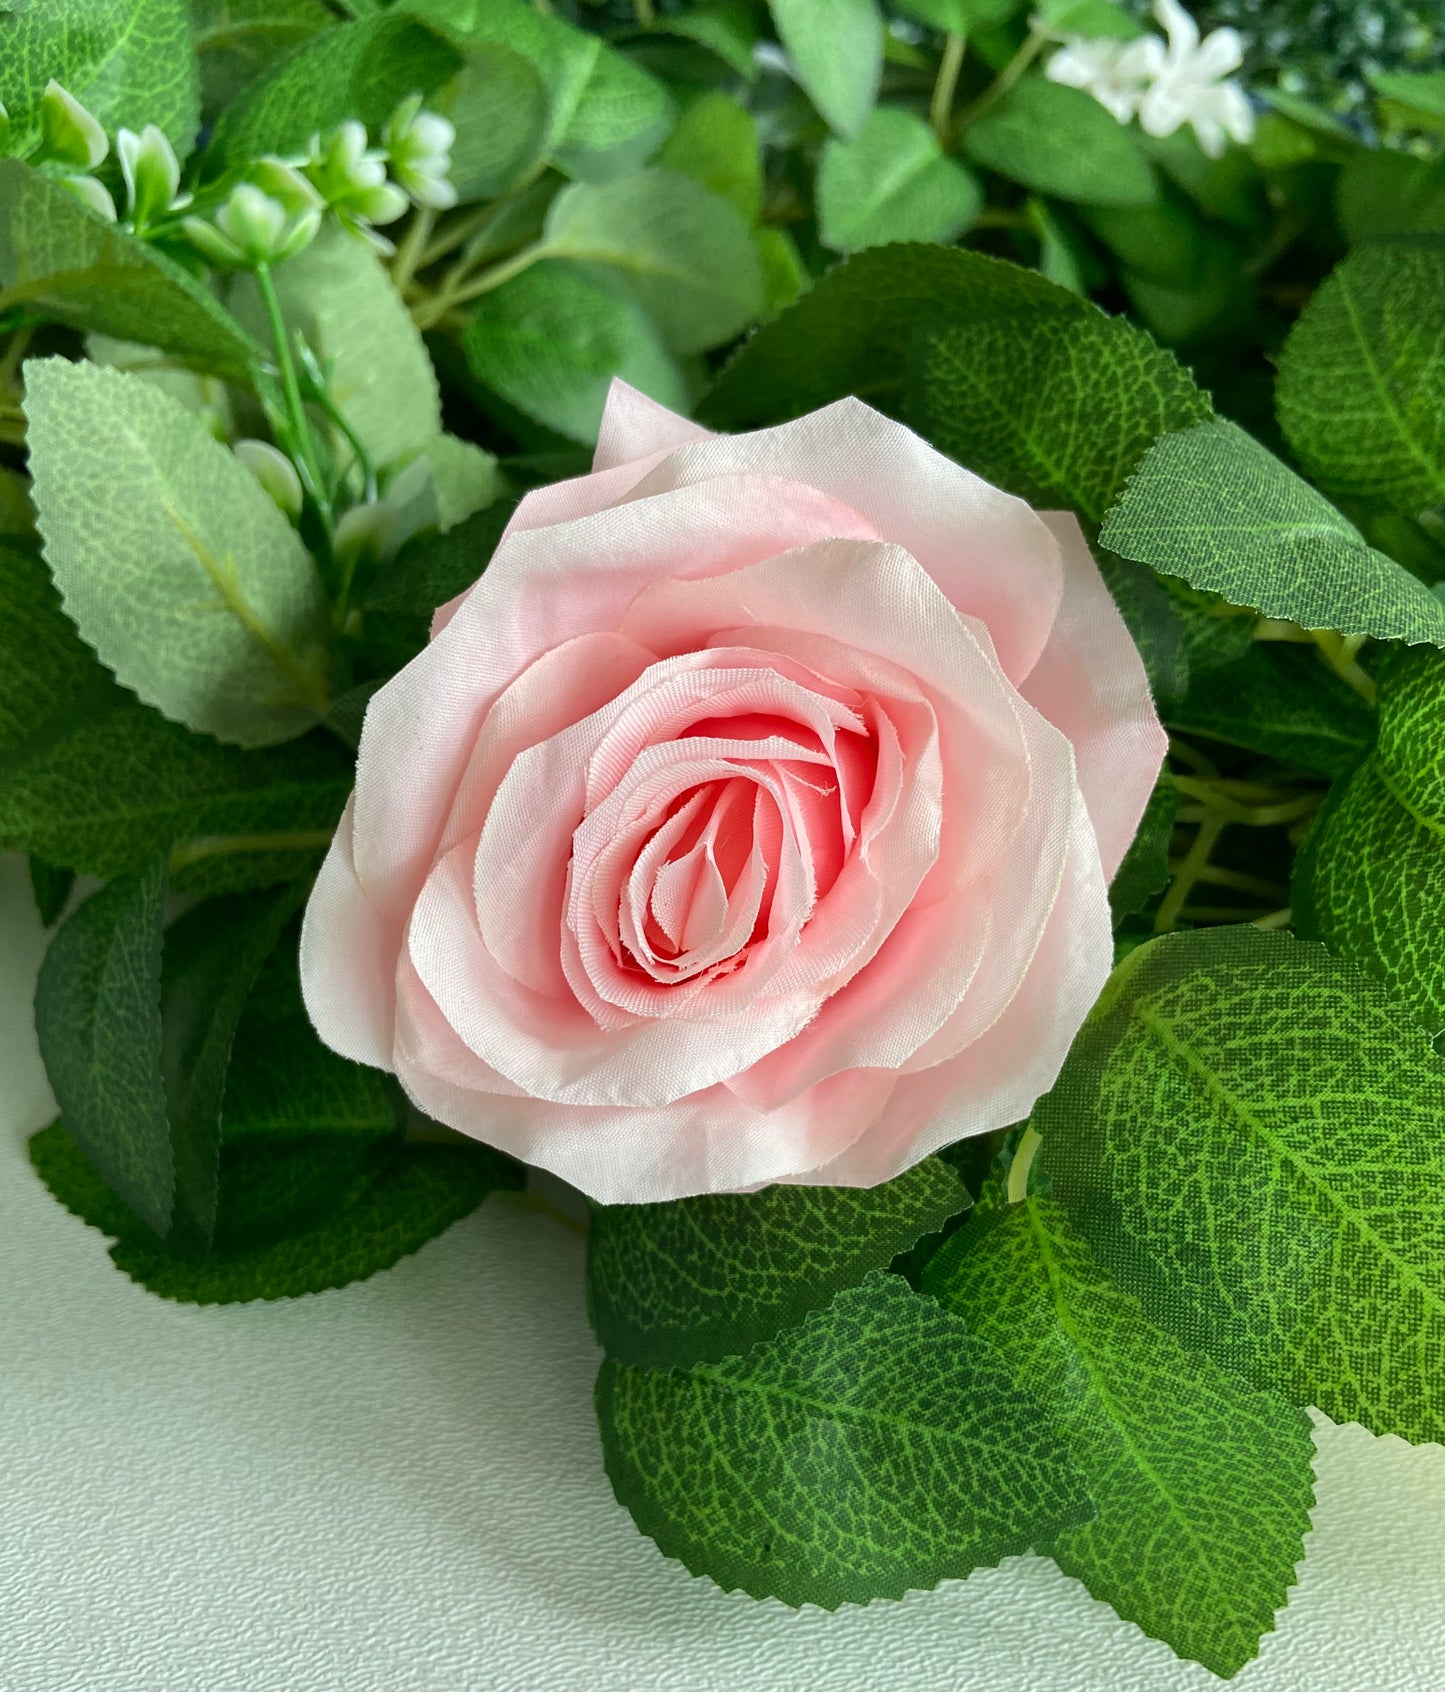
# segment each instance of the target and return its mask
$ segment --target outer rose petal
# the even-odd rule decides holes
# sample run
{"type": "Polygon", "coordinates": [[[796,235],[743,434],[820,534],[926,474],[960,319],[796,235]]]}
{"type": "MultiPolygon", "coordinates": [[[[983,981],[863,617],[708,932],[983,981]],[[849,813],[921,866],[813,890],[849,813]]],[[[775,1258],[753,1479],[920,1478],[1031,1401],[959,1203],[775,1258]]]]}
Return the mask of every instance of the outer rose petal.
{"type": "Polygon", "coordinates": [[[621,380],[614,377],[609,389],[593,462],[593,473],[613,470],[661,454],[688,443],[712,438],[711,431],[671,411],[621,380]]]}
{"type": "Polygon", "coordinates": [[[1040,514],[1057,539],[1065,568],[1063,599],[1055,625],[1037,664],[1019,689],[1025,699],[1069,738],[1074,747],[1079,785],[1093,823],[1106,880],[1111,880],[1135,833],[1167,752],[1168,738],[1156,712],[1142,658],[1097,567],[1078,522],[1070,512],[1040,514]]]}

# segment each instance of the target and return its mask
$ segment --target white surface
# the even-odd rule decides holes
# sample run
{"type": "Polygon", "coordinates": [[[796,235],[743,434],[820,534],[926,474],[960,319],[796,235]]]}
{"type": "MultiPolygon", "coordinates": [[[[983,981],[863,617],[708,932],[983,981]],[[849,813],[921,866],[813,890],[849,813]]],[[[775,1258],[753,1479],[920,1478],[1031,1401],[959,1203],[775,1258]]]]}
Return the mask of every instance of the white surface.
{"type": "MultiPolygon", "coordinates": [[[[723,1594],[660,1557],[613,1501],[603,1473],[589,1403],[597,1356],[583,1316],[581,1242],[558,1225],[499,1199],[393,1270],[359,1286],[281,1305],[200,1310],[164,1304],[112,1268],[102,1238],[53,1204],[27,1166],[23,1137],[48,1119],[50,1099],[33,1045],[28,1001],[42,944],[19,863],[0,859],[0,1686],[4,1692],[959,1692],[1188,1692],[1221,1684],[1121,1621],[1045,1560],[1026,1557],[905,1601],[825,1615],[723,1594]]],[[[1321,1425],[1317,1525],[1293,1600],[1235,1685],[1245,1692],[1438,1692],[1445,1684],[1445,1452],[1321,1425]]]]}

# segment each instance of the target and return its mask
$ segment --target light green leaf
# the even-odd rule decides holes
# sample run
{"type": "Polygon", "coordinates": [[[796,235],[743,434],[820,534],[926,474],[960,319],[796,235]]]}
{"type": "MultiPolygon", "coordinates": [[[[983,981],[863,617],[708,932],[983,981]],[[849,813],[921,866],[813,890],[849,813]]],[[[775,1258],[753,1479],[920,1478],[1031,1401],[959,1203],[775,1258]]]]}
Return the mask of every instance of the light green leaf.
{"type": "Polygon", "coordinates": [[[916,350],[915,414],[924,433],[936,446],[979,474],[1036,505],[1072,508],[1089,523],[1098,523],[1158,436],[1212,416],[1209,400],[1171,355],[1125,320],[1090,310],[1076,319],[995,318],[922,331],[916,350]]]}
{"type": "Polygon", "coordinates": [[[343,1286],[384,1270],[421,1247],[496,1191],[521,1187],[522,1167],[481,1145],[420,1145],[386,1148],[348,1137],[322,1136],[272,1145],[247,1139],[226,1147],[220,1171],[221,1248],[202,1258],[172,1255],[145,1233],[78,1154],[63,1125],[58,1122],[30,1139],[31,1160],[56,1198],[85,1221],[117,1239],[110,1252],[118,1268],[157,1295],[185,1303],[214,1304],[300,1296],[343,1286]]]}
{"type": "Polygon", "coordinates": [[[1106,547],[1231,601],[1310,628],[1445,645],[1445,608],[1417,578],[1370,545],[1334,506],[1235,423],[1219,419],[1163,436],[1147,453],[1122,496],[1109,512],[1099,536],[1106,547]]]}
{"type": "Polygon", "coordinates": [[[429,441],[422,452],[430,471],[432,495],[435,506],[435,527],[444,534],[489,505],[500,495],[505,483],[496,457],[473,443],[442,432],[429,441]]]}
{"type": "Polygon", "coordinates": [[[1280,642],[1255,642],[1237,661],[1197,677],[1182,699],[1171,707],[1167,716],[1171,728],[1227,742],[1333,778],[1349,774],[1368,751],[1375,729],[1374,716],[1361,695],[1325,666],[1316,647],[1280,642]]]}
{"type": "Polygon", "coordinates": [[[676,353],[698,352],[733,338],[762,312],[763,294],[761,268],[748,226],[734,207],[696,182],[666,170],[648,169],[603,184],[577,183],[560,193],[549,208],[542,250],[546,256],[603,267],[619,275],[676,353]]]}
{"type": "Polygon", "coordinates": [[[755,231],[755,241],[762,269],[766,312],[771,315],[792,304],[810,286],[810,279],[795,241],[785,230],[765,225],[755,231]]]}
{"type": "Polygon", "coordinates": [[[798,78],[820,115],[840,136],[857,137],[877,97],[882,62],[884,26],[876,0],[768,0],[777,33],[796,70],[798,78]]]}
{"type": "Polygon", "coordinates": [[[1445,128],[1445,71],[1393,72],[1378,70],[1367,73],[1367,79],[1377,95],[1382,99],[1387,115],[1409,126],[1431,130],[1445,128]]]}
{"type": "Polygon", "coordinates": [[[707,92],[697,98],[686,108],[658,155],[657,163],[674,173],[695,180],[732,205],[750,226],[759,222],[763,199],[763,166],[757,130],[752,114],[734,100],[719,92],[707,92]]]}
{"type": "Polygon", "coordinates": [[[1386,988],[1314,944],[1244,926],[1169,936],[1136,949],[1116,971],[1070,1054],[1059,1082],[1033,1114],[1054,1190],[1112,1278],[1138,1296],[1151,1320],[1259,1386],[1377,1431],[1422,1441],[1445,1437],[1445,1157],[1438,1120],[1445,1065],[1386,988]]]}
{"type": "Polygon", "coordinates": [[[47,320],[161,348],[199,369],[244,382],[260,348],[205,287],[164,255],[87,210],[55,180],[15,160],[0,160],[0,310],[21,307],[47,320]]]}
{"type": "Polygon", "coordinates": [[[205,421],[207,426],[219,439],[228,440],[234,432],[231,399],[227,384],[217,377],[200,374],[187,368],[161,350],[139,343],[119,340],[101,333],[86,336],[85,349],[87,358],[94,363],[118,369],[151,382],[205,421]]]}
{"type": "Polygon", "coordinates": [[[190,8],[195,46],[199,57],[203,107],[211,115],[236,99],[242,90],[313,36],[336,26],[339,20],[323,0],[191,0],[190,8]]]}
{"type": "Polygon", "coordinates": [[[1300,929],[1389,983],[1422,1026],[1436,1034],[1445,1029],[1445,741],[1445,658],[1432,651],[1391,653],[1380,668],[1379,738],[1373,754],[1347,783],[1335,789],[1312,827],[1295,867],[1295,908],[1300,929]]]}
{"type": "Polygon", "coordinates": [[[929,1587],[1049,1540],[1089,1516],[1088,1501],[1050,1420],[1032,1397],[1015,1387],[996,1352],[937,1304],[912,1292],[903,1278],[876,1271],[796,1327],[740,1356],[678,1372],[640,1370],[607,1358],[598,1377],[597,1405],[607,1471],[619,1499],[663,1552],[727,1589],[830,1608],[929,1587]]]}
{"type": "Polygon", "coordinates": [[[1056,36],[1107,37],[1129,39],[1143,33],[1143,27],[1135,16],[1113,0],[1041,0],[1034,13],[1056,36]]]}
{"type": "Polygon", "coordinates": [[[393,13],[368,18],[312,36],[222,112],[205,155],[205,169],[213,176],[267,153],[289,154],[304,150],[310,137],[353,118],[374,129],[411,93],[428,95],[449,81],[462,67],[462,57],[439,33],[413,18],[393,13]]]}
{"type": "Polygon", "coordinates": [[[731,359],[698,411],[705,421],[728,428],[765,426],[852,394],[895,415],[902,414],[910,364],[909,349],[921,330],[949,320],[1084,318],[1096,308],[1032,271],[977,253],[918,243],[864,251],[847,259],[820,278],[797,303],[755,332],[731,359]]]}
{"type": "Polygon", "coordinates": [[[585,443],[595,442],[608,390],[615,375],[676,411],[688,411],[690,398],[683,375],[642,308],[620,286],[559,264],[545,263],[512,279],[487,297],[466,331],[463,345],[473,374],[501,397],[560,434],[585,443]]]}
{"type": "Polygon", "coordinates": [[[548,156],[570,174],[586,177],[609,174],[617,162],[640,163],[662,137],[670,114],[670,101],[664,85],[594,34],[574,27],[562,19],[533,7],[528,0],[406,0],[406,9],[429,20],[461,46],[492,41],[528,58],[542,78],[551,104],[545,145],[548,156]]]}
{"type": "Polygon", "coordinates": [[[752,1194],[706,1196],[669,1203],[596,1207],[593,1215],[588,1258],[588,1304],[592,1325],[611,1356],[644,1367],[677,1367],[737,1354],[795,1324],[855,1283],[967,1208],[970,1197],[950,1165],[930,1157],[894,1180],[872,1189],[777,1185],[752,1194]]]}
{"type": "Polygon", "coordinates": [[[157,857],[141,870],[117,880],[84,902],[61,927],[49,946],[37,983],[35,1009],[37,1037],[49,1080],[77,1147],[106,1183],[159,1236],[170,1226],[175,1177],[161,1059],[160,978],[166,877],[164,859],[157,857]]]}
{"type": "Polygon", "coordinates": [[[972,173],[945,155],[936,135],[924,121],[902,108],[880,107],[871,113],[854,140],[831,139],[824,148],[817,181],[820,234],[825,245],[843,253],[892,241],[908,240],[950,242],[970,226],[983,206],[983,189],[972,173]]]}
{"type": "Polygon", "coordinates": [[[150,383],[114,370],[52,358],[28,362],[26,407],[34,494],[48,561],[71,617],[117,678],[171,718],[241,745],[259,745],[292,738],[325,711],[325,605],[313,564],[291,526],[254,479],[193,415],[150,383]]]}
{"type": "Polygon", "coordinates": [[[1253,1657],[1295,1580],[1313,1497],[1311,1425],[1303,1411],[1262,1393],[1149,1323],[1138,1306],[1104,1276],[1058,1204],[1039,1196],[1000,1208],[951,1237],[924,1272],[923,1289],[999,1350],[1018,1382],[1045,1406],[1063,1432],[1097,1510],[1095,1520],[1063,1531],[1048,1549],[1060,1566],[1128,1620],[1219,1676],[1229,1677],[1253,1657]]]}
{"type": "Polygon", "coordinates": [[[1156,198],[1155,176],[1132,131],[1121,125],[1087,93],[1030,74],[1017,83],[1003,98],[967,126],[963,134],[964,150],[973,160],[1030,189],[1087,205],[1143,207],[1156,198]]]}
{"type": "Polygon", "coordinates": [[[1428,245],[1402,244],[1361,249],[1348,256],[1315,294],[1288,337],[1281,357],[1277,393],[1280,423],[1305,471],[1328,489],[1413,511],[1445,501],[1445,252],[1428,245]]]}
{"type": "Polygon", "coordinates": [[[190,149],[199,125],[198,75],[186,0],[37,0],[0,15],[0,100],[12,121],[12,147],[21,151],[38,136],[39,102],[50,79],[58,80],[112,134],[122,125],[138,131],[148,122],[159,126],[182,156],[190,149]]]}
{"type": "Polygon", "coordinates": [[[86,707],[46,719],[27,756],[8,762],[0,792],[0,845],[32,852],[67,868],[106,877],[130,871],[157,854],[169,854],[178,890],[234,890],[303,875],[318,865],[349,792],[355,773],[342,745],[317,733],[276,748],[248,752],[190,732],[111,687],[86,707]]]}
{"type": "Polygon", "coordinates": [[[967,36],[976,27],[1003,21],[1022,8],[1023,0],[896,0],[896,9],[904,15],[935,29],[967,36]]]}
{"type": "Polygon", "coordinates": [[[545,147],[549,123],[549,99],[542,77],[529,58],[497,43],[479,42],[467,47],[462,71],[430,105],[448,116],[457,130],[451,150],[450,179],[462,203],[490,198],[508,191],[536,165],[545,147]]]}
{"type": "MultiPolygon", "coordinates": [[[[326,230],[309,248],[276,269],[274,281],[287,326],[303,333],[329,373],[328,385],[333,399],[378,466],[385,467],[424,448],[441,430],[441,408],[437,379],[420,334],[374,250],[339,227],[326,230]]],[[[247,278],[238,290],[237,305],[241,317],[259,330],[265,319],[253,283],[247,278]]],[[[337,441],[342,458],[349,456],[342,442],[337,441]]]]}

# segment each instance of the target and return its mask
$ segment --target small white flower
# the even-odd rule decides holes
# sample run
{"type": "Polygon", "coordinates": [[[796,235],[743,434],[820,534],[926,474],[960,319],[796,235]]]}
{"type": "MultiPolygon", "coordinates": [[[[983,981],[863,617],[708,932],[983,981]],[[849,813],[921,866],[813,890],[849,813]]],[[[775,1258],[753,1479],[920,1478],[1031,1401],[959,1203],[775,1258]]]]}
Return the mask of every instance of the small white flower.
{"type": "Polygon", "coordinates": [[[124,127],[117,132],[116,149],[126,187],[130,222],[137,232],[168,211],[188,203],[189,196],[179,197],[180,163],[166,136],[156,125],[149,124],[138,134],[124,127]]]}
{"type": "Polygon", "coordinates": [[[389,224],[407,211],[408,197],[402,189],[387,180],[386,155],[368,147],[366,128],[357,120],[345,121],[325,139],[313,135],[304,171],[329,208],[346,222],[370,225],[389,224]]]}
{"type": "Polygon", "coordinates": [[[415,205],[443,211],[456,203],[457,193],[448,176],[451,167],[450,150],[455,138],[455,128],[445,117],[422,109],[422,97],[418,94],[404,99],[384,128],[382,135],[393,176],[415,205]]]}
{"type": "Polygon", "coordinates": [[[245,181],[234,188],[212,223],[198,217],[186,218],[182,226],[189,240],[210,263],[220,268],[242,268],[264,263],[277,265],[307,246],[320,228],[321,212],[315,207],[290,215],[285,206],[253,184],[245,181]]]}
{"type": "Polygon", "coordinates": [[[109,222],[117,221],[117,211],[113,198],[107,188],[94,177],[82,174],[60,177],[60,186],[95,213],[109,222]]]}
{"type": "Polygon", "coordinates": [[[41,145],[35,157],[92,171],[103,162],[109,152],[109,143],[103,128],[95,117],[57,81],[50,79],[40,100],[41,145]]]}
{"type": "Polygon", "coordinates": [[[278,507],[294,522],[300,518],[303,505],[303,493],[301,481],[291,460],[271,443],[259,439],[245,438],[236,441],[232,447],[233,455],[256,479],[278,507]]]}
{"type": "Polygon", "coordinates": [[[1164,64],[1164,44],[1155,36],[1132,39],[1071,37],[1050,59],[1045,73],[1048,80],[1085,91],[1108,110],[1120,124],[1127,124],[1138,112],[1152,82],[1164,64]]]}
{"type": "Polygon", "coordinates": [[[1254,113],[1245,94],[1236,82],[1226,79],[1241,66],[1243,55],[1240,34],[1232,28],[1215,29],[1201,43],[1197,23],[1177,0],[1154,0],[1154,14],[1166,31],[1169,40],[1162,63],[1140,105],[1139,120],[1146,133],[1160,138],[1170,135],[1186,123],[1191,125],[1203,151],[1215,159],[1223,154],[1228,137],[1245,144],[1254,134],[1254,113]]]}

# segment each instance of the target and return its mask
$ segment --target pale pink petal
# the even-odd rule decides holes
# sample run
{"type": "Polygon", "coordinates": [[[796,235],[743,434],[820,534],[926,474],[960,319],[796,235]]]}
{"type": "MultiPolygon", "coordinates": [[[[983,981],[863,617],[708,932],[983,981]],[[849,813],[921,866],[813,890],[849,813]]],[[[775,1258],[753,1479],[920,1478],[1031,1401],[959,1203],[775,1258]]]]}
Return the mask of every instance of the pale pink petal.
{"type": "Polygon", "coordinates": [[[307,1012],[323,1042],[347,1058],[383,1069],[391,1068],[396,962],[402,939],[401,924],[384,919],[369,902],[356,877],[353,860],[353,800],[348,801],[305,911],[300,947],[301,982],[307,1012]]]}
{"type": "Polygon", "coordinates": [[[691,442],[709,438],[711,431],[671,411],[618,378],[614,378],[609,388],[593,463],[594,473],[608,471],[691,442]]]}
{"type": "Polygon", "coordinates": [[[1167,750],[1167,735],[1159,721],[1140,654],[1097,568],[1076,518],[1071,513],[1042,514],[1058,541],[1065,566],[1065,589],[1059,615],[1040,660],[1020,689],[1024,698],[1069,738],[1074,748],[1078,781],[1094,827],[1106,879],[1111,879],[1133,838],[1167,750]]]}
{"type": "Polygon", "coordinates": [[[845,399],[790,423],[740,436],[719,436],[675,450],[635,486],[628,499],[642,499],[664,490],[743,475],[770,474],[819,488],[863,515],[879,535],[913,553],[955,608],[987,625],[1005,673],[1016,679],[1029,673],[1044,645],[1062,594],[1062,571],[1053,538],[1025,502],[999,490],[937,452],[913,432],[855,399],[845,399]]]}

